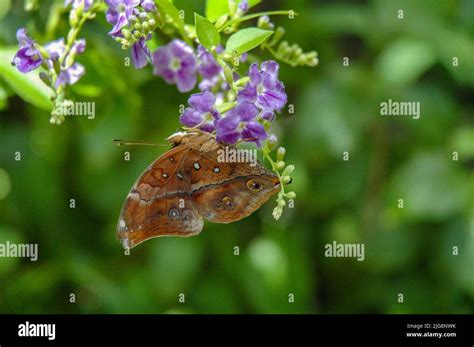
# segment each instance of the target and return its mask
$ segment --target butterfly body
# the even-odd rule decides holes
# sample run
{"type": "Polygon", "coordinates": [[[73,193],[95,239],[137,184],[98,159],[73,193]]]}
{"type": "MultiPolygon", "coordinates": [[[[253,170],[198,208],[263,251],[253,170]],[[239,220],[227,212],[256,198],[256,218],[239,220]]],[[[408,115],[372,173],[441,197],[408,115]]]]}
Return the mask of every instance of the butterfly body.
{"type": "Polygon", "coordinates": [[[213,135],[198,131],[178,132],[168,138],[173,147],[153,162],[143,173],[132,188],[126,199],[120,215],[117,227],[117,234],[125,248],[131,248],[148,239],[161,236],[175,236],[186,237],[198,234],[203,230],[204,218],[215,223],[230,223],[246,217],[254,212],[273,195],[279,191],[279,180],[277,176],[258,163],[253,165],[248,162],[219,162],[219,151],[224,150],[224,146],[216,141],[213,135]]]}

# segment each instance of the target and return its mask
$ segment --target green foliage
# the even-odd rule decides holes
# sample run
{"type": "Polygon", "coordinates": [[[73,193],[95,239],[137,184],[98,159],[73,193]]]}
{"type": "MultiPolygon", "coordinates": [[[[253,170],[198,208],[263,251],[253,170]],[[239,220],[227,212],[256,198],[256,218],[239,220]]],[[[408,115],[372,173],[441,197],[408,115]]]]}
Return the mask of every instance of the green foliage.
{"type": "Polygon", "coordinates": [[[226,44],[226,52],[230,53],[235,52],[240,55],[258,46],[264,42],[273,32],[269,30],[264,30],[257,28],[246,28],[239,31],[230,36],[226,44]]]}
{"type": "Polygon", "coordinates": [[[196,33],[200,43],[206,48],[210,50],[213,46],[217,46],[220,42],[220,36],[217,30],[213,24],[207,19],[203,17],[196,13],[195,14],[195,23],[196,33]]]}

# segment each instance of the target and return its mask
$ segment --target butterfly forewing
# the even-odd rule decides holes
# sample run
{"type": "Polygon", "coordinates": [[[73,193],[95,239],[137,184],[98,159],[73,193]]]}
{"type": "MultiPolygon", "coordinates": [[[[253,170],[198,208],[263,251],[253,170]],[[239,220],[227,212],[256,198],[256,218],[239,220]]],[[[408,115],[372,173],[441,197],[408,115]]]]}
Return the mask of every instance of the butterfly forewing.
{"type": "Polygon", "coordinates": [[[191,236],[201,232],[203,225],[203,219],[198,213],[193,201],[188,194],[189,189],[189,183],[182,175],[181,170],[185,157],[186,146],[182,145],[174,148],[164,154],[149,166],[136,182],[129,193],[122,209],[118,224],[118,236],[125,248],[135,246],[142,242],[154,237],[163,236],[191,236]]]}

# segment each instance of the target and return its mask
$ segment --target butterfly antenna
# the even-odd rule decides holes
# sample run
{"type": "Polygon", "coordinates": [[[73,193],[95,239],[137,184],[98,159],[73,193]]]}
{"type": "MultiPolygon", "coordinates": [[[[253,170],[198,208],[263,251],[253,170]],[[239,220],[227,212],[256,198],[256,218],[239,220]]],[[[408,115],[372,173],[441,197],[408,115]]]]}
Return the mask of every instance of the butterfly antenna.
{"type": "Polygon", "coordinates": [[[159,146],[157,147],[165,146],[169,146],[166,144],[161,144],[147,141],[135,140],[128,140],[118,139],[114,139],[113,142],[114,143],[118,146],[130,145],[134,145],[153,146],[159,146]]]}
{"type": "Polygon", "coordinates": [[[183,129],[189,132],[191,131],[195,131],[199,133],[203,133],[203,131],[199,128],[207,122],[204,121],[198,124],[193,127],[183,127],[183,129]]]}
{"type": "Polygon", "coordinates": [[[239,144],[243,142],[252,142],[258,140],[257,138],[246,138],[244,139],[240,139],[238,142],[239,144]]]}

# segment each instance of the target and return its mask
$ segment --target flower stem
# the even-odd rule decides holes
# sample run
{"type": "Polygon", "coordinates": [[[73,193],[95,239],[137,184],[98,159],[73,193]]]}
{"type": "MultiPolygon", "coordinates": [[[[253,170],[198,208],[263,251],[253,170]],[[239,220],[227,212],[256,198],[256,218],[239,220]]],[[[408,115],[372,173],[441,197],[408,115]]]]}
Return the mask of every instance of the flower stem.
{"type": "Polygon", "coordinates": [[[267,151],[263,150],[263,157],[270,163],[272,167],[272,171],[276,174],[280,182],[280,184],[281,188],[280,193],[284,195],[285,194],[284,183],[282,179],[282,177],[278,169],[276,168],[274,160],[271,157],[267,151]]]}
{"type": "MultiPolygon", "coordinates": [[[[279,10],[275,11],[268,11],[256,13],[240,17],[229,21],[218,30],[221,31],[230,26],[232,26],[241,22],[255,18],[262,16],[269,15],[267,16],[274,15],[288,15],[292,12],[288,10],[279,10]]],[[[293,15],[297,16],[297,13],[293,12],[293,15]]]]}

